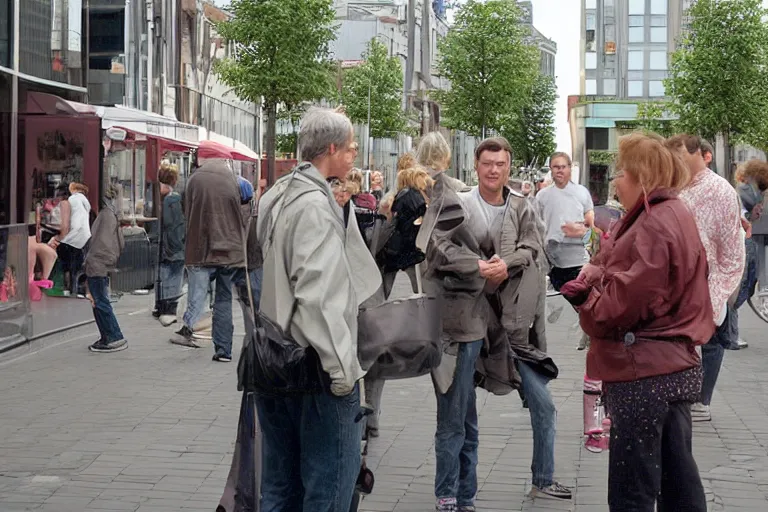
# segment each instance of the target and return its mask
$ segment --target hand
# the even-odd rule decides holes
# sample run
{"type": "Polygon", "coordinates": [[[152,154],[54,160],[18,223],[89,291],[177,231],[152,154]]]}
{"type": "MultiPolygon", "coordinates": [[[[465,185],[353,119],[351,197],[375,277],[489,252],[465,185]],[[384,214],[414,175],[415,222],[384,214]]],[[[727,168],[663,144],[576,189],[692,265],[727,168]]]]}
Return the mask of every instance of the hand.
{"type": "Polygon", "coordinates": [[[330,389],[333,395],[340,397],[349,396],[354,390],[354,382],[351,386],[345,382],[343,378],[336,380],[332,380],[330,385],[330,389]]]}
{"type": "Polygon", "coordinates": [[[49,240],[48,244],[51,248],[55,249],[59,246],[60,242],[55,238],[51,238],[53,239],[49,240]]]}
{"type": "Polygon", "coordinates": [[[478,262],[481,276],[493,284],[497,285],[503,283],[508,277],[508,271],[506,263],[497,255],[495,255],[486,262],[481,260],[478,262]]]}
{"type": "Polygon", "coordinates": [[[741,218],[741,224],[746,233],[746,238],[751,238],[752,234],[752,225],[750,222],[743,218],[741,218]]]}
{"type": "Polygon", "coordinates": [[[579,279],[581,279],[590,286],[594,284],[601,277],[602,272],[599,266],[587,263],[582,269],[579,275],[579,279]]]}
{"type": "Polygon", "coordinates": [[[562,225],[561,228],[566,237],[573,238],[582,238],[586,233],[588,229],[583,222],[570,222],[562,225]]]}

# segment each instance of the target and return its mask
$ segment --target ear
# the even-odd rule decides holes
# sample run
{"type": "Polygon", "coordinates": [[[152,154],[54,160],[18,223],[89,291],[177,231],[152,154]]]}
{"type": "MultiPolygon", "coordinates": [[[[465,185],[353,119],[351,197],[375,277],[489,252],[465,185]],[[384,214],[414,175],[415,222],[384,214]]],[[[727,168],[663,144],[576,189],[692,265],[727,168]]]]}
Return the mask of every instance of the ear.
{"type": "Polygon", "coordinates": [[[336,145],[332,143],[329,149],[328,154],[332,156],[333,155],[338,151],[336,145]]]}

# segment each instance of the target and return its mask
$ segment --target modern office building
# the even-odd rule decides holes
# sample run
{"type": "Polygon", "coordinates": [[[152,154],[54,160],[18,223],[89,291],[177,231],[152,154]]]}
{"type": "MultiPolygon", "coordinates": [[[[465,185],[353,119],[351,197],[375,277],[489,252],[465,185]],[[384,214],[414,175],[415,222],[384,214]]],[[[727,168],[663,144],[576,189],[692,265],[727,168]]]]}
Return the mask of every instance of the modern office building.
{"type": "Polygon", "coordinates": [[[554,41],[543,34],[534,26],[533,3],[529,0],[518,1],[518,4],[523,12],[523,23],[529,27],[532,41],[540,50],[540,72],[546,76],[555,77],[555,60],[557,52],[557,45],[554,41]]]}

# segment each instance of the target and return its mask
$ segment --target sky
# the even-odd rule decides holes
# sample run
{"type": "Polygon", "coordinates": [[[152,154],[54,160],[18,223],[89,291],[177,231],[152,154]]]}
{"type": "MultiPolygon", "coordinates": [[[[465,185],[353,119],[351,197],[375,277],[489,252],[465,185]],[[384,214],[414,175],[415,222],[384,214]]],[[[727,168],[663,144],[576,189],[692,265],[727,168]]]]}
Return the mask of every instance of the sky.
{"type": "Polygon", "coordinates": [[[543,34],[557,43],[558,49],[556,59],[556,68],[558,95],[557,111],[555,123],[557,131],[556,140],[559,151],[571,152],[571,140],[567,115],[567,96],[579,94],[579,81],[580,59],[579,53],[580,7],[581,2],[577,0],[533,0],[533,18],[534,26],[543,34]]]}

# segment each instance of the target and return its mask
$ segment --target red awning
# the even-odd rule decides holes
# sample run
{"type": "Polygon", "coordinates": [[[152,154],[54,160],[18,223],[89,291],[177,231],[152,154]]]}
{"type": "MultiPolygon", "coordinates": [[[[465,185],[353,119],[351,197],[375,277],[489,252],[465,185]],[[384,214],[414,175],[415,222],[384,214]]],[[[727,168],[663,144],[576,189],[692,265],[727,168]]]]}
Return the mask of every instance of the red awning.
{"type": "Polygon", "coordinates": [[[258,160],[237,150],[236,148],[232,148],[220,143],[210,140],[200,141],[197,154],[199,159],[222,159],[253,162],[259,161],[258,160]]]}
{"type": "Polygon", "coordinates": [[[122,129],[134,136],[139,135],[147,138],[151,138],[159,141],[162,148],[162,150],[176,152],[185,152],[198,147],[195,143],[174,138],[164,137],[151,133],[145,133],[120,126],[113,126],[116,128],[122,129]]]}

